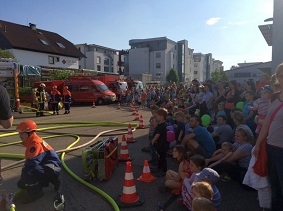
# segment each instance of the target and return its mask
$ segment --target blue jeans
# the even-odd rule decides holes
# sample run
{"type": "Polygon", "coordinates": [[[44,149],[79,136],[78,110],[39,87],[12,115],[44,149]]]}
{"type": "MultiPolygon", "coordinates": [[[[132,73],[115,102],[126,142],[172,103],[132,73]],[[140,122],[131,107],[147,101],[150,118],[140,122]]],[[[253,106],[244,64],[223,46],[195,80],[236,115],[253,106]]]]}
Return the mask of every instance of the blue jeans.
{"type": "Polygon", "coordinates": [[[276,147],[271,145],[267,144],[267,154],[268,162],[267,160],[268,170],[268,175],[271,186],[272,202],[272,210],[283,210],[283,148],[276,147]]]}

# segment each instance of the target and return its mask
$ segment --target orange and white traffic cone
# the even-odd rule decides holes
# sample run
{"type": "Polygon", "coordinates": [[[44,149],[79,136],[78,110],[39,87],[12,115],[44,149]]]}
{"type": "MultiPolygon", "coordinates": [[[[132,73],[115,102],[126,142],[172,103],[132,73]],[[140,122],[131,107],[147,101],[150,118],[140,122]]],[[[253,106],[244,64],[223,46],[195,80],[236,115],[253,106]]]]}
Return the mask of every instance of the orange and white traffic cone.
{"type": "Polygon", "coordinates": [[[122,139],[120,153],[119,157],[119,161],[127,161],[131,160],[131,156],[130,158],[129,154],[126,138],[124,134],[122,137],[122,139]]]}
{"type": "Polygon", "coordinates": [[[128,143],[132,143],[136,142],[133,137],[133,132],[132,131],[131,124],[128,124],[128,129],[127,138],[126,142],[128,143]]]}
{"type": "Polygon", "coordinates": [[[136,188],[133,176],[131,161],[127,161],[126,164],[126,169],[124,183],[123,190],[123,194],[119,196],[118,197],[116,200],[117,204],[121,207],[122,207],[141,206],[144,202],[145,201],[141,200],[136,191],[136,188]]]}
{"type": "Polygon", "coordinates": [[[147,182],[151,182],[157,178],[155,177],[151,174],[150,169],[148,162],[148,160],[144,160],[144,165],[142,175],[138,178],[136,179],[139,181],[147,182]]]}
{"type": "Polygon", "coordinates": [[[135,109],[132,103],[131,102],[130,111],[131,112],[135,111],[135,109]]]}
{"type": "Polygon", "coordinates": [[[137,110],[135,109],[134,108],[132,115],[136,115],[137,110]]]}
{"type": "Polygon", "coordinates": [[[139,124],[138,128],[143,129],[145,128],[143,121],[143,118],[141,114],[139,120],[139,124]]]}
{"type": "Polygon", "coordinates": [[[134,121],[139,121],[139,114],[137,109],[136,112],[135,116],[134,121]]]}
{"type": "Polygon", "coordinates": [[[121,110],[120,103],[119,101],[118,103],[117,110],[121,110]]]}
{"type": "Polygon", "coordinates": [[[96,108],[95,103],[93,100],[93,104],[91,108],[96,108]]]}

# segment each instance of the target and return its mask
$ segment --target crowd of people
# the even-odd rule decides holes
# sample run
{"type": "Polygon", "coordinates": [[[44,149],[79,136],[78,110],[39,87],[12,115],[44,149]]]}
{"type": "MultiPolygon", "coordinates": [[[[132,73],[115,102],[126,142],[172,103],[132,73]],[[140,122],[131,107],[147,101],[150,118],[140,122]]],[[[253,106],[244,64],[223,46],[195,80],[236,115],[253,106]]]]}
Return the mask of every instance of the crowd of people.
{"type": "MultiPolygon", "coordinates": [[[[242,187],[248,190],[258,190],[259,205],[262,209],[283,210],[283,173],[282,169],[283,143],[279,137],[283,137],[283,126],[282,122],[283,109],[279,108],[283,101],[281,90],[283,86],[283,64],[280,64],[272,78],[265,74],[256,84],[252,79],[240,84],[233,80],[228,82],[220,81],[216,83],[208,79],[201,85],[197,80],[193,80],[190,86],[178,85],[174,84],[164,87],[149,87],[141,91],[145,100],[143,106],[149,108],[152,114],[148,136],[150,144],[142,148],[142,152],[150,152],[151,156],[150,164],[152,174],[159,177],[165,177],[165,186],[159,188],[160,192],[170,190],[173,194],[182,196],[176,201],[191,210],[219,210],[221,196],[215,184],[220,179],[224,181],[231,180],[238,181],[242,187]],[[267,137],[268,176],[254,175],[253,166],[259,155],[260,147],[267,137]],[[177,172],[167,168],[166,156],[171,156],[179,162],[179,168],[177,172]],[[175,137],[174,141],[168,139],[167,134],[173,130],[175,137]],[[206,195],[194,192],[201,189],[205,189],[206,195]],[[208,209],[197,209],[198,205],[203,207],[205,203],[208,209]],[[264,180],[260,185],[254,180],[255,176],[257,181],[264,180]],[[277,109],[275,117],[271,118],[277,109]],[[203,175],[201,180],[198,175],[203,175]]],[[[159,204],[159,210],[165,210],[170,204],[159,204]]],[[[142,104],[134,98],[133,103],[142,104]]]]}

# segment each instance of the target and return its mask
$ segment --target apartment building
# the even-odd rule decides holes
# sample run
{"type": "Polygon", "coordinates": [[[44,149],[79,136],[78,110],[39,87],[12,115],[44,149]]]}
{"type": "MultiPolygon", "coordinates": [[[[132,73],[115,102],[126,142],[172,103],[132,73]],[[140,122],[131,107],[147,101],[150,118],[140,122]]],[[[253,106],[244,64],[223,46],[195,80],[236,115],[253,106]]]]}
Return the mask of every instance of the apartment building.
{"type": "Polygon", "coordinates": [[[184,40],[177,42],[171,40],[165,37],[157,37],[159,38],[139,39],[133,39],[129,41],[130,48],[128,58],[129,65],[129,69],[128,71],[130,75],[145,74],[152,74],[152,81],[158,81],[163,84],[166,83],[166,77],[171,69],[175,69],[177,71],[180,81],[181,82],[185,82],[187,77],[189,80],[189,71],[193,69],[193,60],[192,56],[193,50],[188,48],[188,42],[184,40]]]}
{"type": "Polygon", "coordinates": [[[119,71],[118,61],[119,59],[119,52],[118,50],[106,47],[93,44],[88,44],[84,43],[86,44],[80,44],[74,45],[88,58],[82,58],[79,62],[79,69],[84,69],[95,70],[105,72],[114,73],[118,73],[119,71]]]}
{"type": "Polygon", "coordinates": [[[194,64],[194,70],[192,76],[191,74],[191,78],[196,79],[197,79],[201,82],[203,82],[210,78],[211,74],[214,70],[214,65],[212,55],[211,53],[205,54],[199,53],[195,53],[193,54],[194,64]]]}

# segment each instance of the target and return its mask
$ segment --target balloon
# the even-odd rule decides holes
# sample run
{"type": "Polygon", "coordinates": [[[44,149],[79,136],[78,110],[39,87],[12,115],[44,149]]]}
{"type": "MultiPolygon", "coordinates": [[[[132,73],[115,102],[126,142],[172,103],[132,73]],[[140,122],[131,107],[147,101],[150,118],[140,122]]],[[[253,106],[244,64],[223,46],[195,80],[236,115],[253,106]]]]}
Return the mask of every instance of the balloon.
{"type": "Polygon", "coordinates": [[[173,142],[175,139],[175,133],[172,131],[167,131],[167,142],[173,142]]]}
{"type": "Polygon", "coordinates": [[[209,115],[205,114],[201,117],[202,126],[203,125],[205,127],[207,127],[211,122],[211,117],[209,115]]]}
{"type": "Polygon", "coordinates": [[[244,108],[244,102],[239,102],[236,104],[236,108],[243,110],[244,108]]]}

